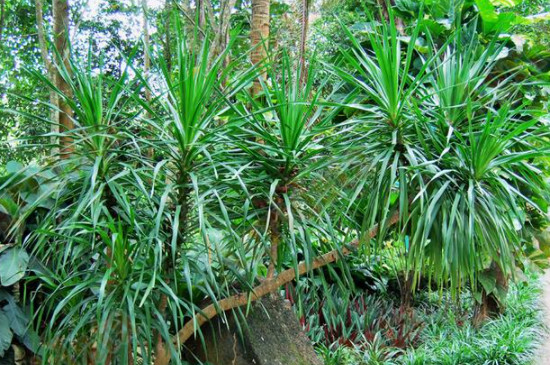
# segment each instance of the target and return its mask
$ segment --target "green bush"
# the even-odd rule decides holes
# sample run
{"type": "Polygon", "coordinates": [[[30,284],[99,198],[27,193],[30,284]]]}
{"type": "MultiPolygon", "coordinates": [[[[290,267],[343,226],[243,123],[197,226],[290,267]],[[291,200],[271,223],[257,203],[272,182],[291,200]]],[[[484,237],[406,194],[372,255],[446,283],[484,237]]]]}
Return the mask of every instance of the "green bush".
{"type": "Polygon", "coordinates": [[[543,324],[538,303],[540,292],[536,275],[531,274],[526,282],[515,284],[511,287],[506,302],[507,308],[503,315],[487,322],[477,329],[470,322],[472,298],[466,293],[458,303],[451,301],[450,295],[443,295],[444,300],[438,295],[425,295],[414,310],[425,324],[420,335],[420,344],[417,348],[410,347],[404,350],[383,346],[380,335],[366,345],[348,347],[335,344],[330,346],[324,345],[318,347],[318,353],[324,360],[326,365],[385,364],[401,364],[405,365],[422,364],[445,365],[457,364],[482,365],[517,365],[530,363],[546,329],[543,324]]]}

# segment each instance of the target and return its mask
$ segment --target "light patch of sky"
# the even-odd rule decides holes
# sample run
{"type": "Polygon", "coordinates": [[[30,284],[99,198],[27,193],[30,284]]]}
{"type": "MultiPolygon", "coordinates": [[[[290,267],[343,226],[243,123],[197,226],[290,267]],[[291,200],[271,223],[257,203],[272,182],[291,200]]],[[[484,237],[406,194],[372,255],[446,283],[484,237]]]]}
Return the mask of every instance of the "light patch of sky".
{"type": "MultiPolygon", "coordinates": [[[[87,7],[89,11],[92,16],[98,15],[100,10],[101,5],[108,2],[105,0],[87,0],[87,7]]],[[[164,0],[147,0],[147,6],[152,9],[160,9],[164,4],[164,0]]],[[[140,0],[136,1],[124,1],[125,3],[135,5],[141,5],[141,1],[140,0]]]]}
{"type": "MultiPolygon", "coordinates": [[[[137,11],[105,11],[110,6],[108,0],[81,0],[82,8],[80,15],[81,21],[86,21],[97,22],[103,24],[106,28],[110,27],[113,32],[112,24],[116,26],[114,30],[117,38],[121,41],[126,41],[133,43],[140,40],[143,35],[143,12],[140,11],[142,4],[142,0],[120,0],[121,9],[130,8],[137,8],[137,11]]],[[[102,52],[105,63],[104,67],[107,69],[123,68],[126,66],[124,60],[117,59],[118,50],[111,48],[113,34],[108,32],[99,32],[92,29],[82,29],[78,23],[73,26],[71,38],[75,53],[86,56],[90,40],[98,52],[102,52]]],[[[165,0],[147,0],[147,6],[151,11],[160,10],[164,7],[165,0]]],[[[156,33],[155,20],[150,18],[149,21],[149,34],[152,35],[156,33]]],[[[96,73],[100,70],[94,70],[96,73]]]]}
{"type": "MultiPolygon", "coordinates": [[[[102,11],[102,7],[108,6],[107,0],[84,0],[85,8],[81,15],[84,21],[97,21],[107,23],[117,22],[120,26],[118,34],[121,40],[135,40],[142,36],[143,28],[143,14],[140,12],[116,12],[107,14],[102,11]]],[[[149,9],[154,10],[162,9],[165,0],[147,0],[147,5],[149,9]]],[[[120,0],[121,6],[136,6],[141,7],[142,3],[141,0],[120,0]]],[[[151,21],[149,21],[149,31],[152,35],[156,30],[151,21]]],[[[75,35],[79,32],[75,29],[75,35]]]]}

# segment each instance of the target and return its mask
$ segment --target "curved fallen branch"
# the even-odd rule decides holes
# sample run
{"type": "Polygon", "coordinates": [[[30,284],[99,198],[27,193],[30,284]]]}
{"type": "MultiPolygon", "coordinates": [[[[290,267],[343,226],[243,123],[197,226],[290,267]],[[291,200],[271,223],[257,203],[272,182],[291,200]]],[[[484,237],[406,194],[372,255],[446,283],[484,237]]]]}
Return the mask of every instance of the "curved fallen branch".
{"type": "MultiPolygon", "coordinates": [[[[183,344],[194,334],[196,329],[200,327],[220,313],[235,308],[246,305],[251,301],[255,301],[266,295],[276,291],[277,289],[309,271],[316,269],[337,261],[342,257],[352,252],[349,248],[342,248],[341,250],[336,249],[315,258],[310,266],[305,262],[301,262],[298,266],[298,270],[291,268],[283,271],[274,278],[265,280],[250,292],[245,292],[233,295],[211,304],[205,307],[183,326],[175,336],[173,336],[172,341],[176,346],[183,344]]],[[[162,356],[162,354],[157,354],[157,361],[155,361],[155,365],[168,365],[170,356],[162,356]],[[158,360],[168,358],[168,363],[164,360],[158,361],[158,360]]],[[[400,215],[396,213],[389,219],[388,226],[391,226],[397,223],[400,215]]],[[[378,234],[379,226],[375,225],[369,233],[369,237],[373,238],[378,234]]],[[[349,246],[356,247],[359,245],[359,241],[355,240],[349,246]]],[[[169,352],[167,346],[164,346],[164,351],[169,352]]]]}

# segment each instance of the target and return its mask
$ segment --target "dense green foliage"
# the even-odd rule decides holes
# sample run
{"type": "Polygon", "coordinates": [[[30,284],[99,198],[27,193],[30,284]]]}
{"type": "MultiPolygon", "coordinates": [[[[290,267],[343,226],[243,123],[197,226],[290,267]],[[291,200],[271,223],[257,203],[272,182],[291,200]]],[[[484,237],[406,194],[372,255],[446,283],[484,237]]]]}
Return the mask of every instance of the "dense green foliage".
{"type": "MultiPolygon", "coordinates": [[[[357,340],[354,346],[339,346],[335,343],[330,346],[321,346],[318,350],[327,365],[378,364],[528,364],[535,359],[534,354],[544,337],[546,329],[542,323],[538,300],[539,291],[537,287],[536,276],[530,275],[529,280],[513,286],[506,301],[507,309],[503,315],[486,323],[480,328],[472,327],[468,317],[471,312],[471,304],[468,295],[464,295],[459,302],[453,302],[448,294],[441,296],[434,293],[426,294],[418,301],[419,306],[415,308],[416,321],[421,324],[419,338],[415,346],[405,348],[392,345],[387,336],[387,328],[377,333],[369,340],[357,340]]],[[[380,310],[384,311],[384,306],[375,305],[371,311],[380,310]]]]}
{"type": "MultiPolygon", "coordinates": [[[[274,282],[282,272],[306,273],[284,285],[302,323],[329,363],[383,363],[522,363],[532,351],[539,329],[531,284],[512,284],[519,274],[547,265],[550,244],[543,233],[548,224],[550,136],[548,89],[550,59],[546,50],[512,32],[538,32],[527,3],[521,11],[487,0],[461,2],[399,1],[382,11],[373,4],[351,1],[338,8],[324,3],[313,26],[311,42],[320,42],[305,68],[298,67],[296,45],[284,28],[287,3],[273,6],[274,40],[281,40],[258,66],[248,63],[248,8],[241,2],[235,6],[235,26],[225,49],[215,49],[212,24],[200,29],[184,9],[156,8],[158,23],[149,49],[132,37],[115,36],[117,24],[80,19],[94,38],[88,43],[75,41],[69,64],[56,66],[69,88],[64,91],[43,72],[35,46],[22,42],[23,34],[34,26],[10,15],[10,22],[22,25],[7,36],[24,67],[13,67],[2,52],[2,84],[3,160],[7,161],[0,170],[0,303],[0,319],[11,317],[9,326],[0,323],[0,357],[13,340],[37,354],[43,363],[92,362],[96,364],[132,364],[137,357],[150,364],[164,356],[181,365],[180,348],[189,336],[203,336],[198,320],[209,303],[220,316],[234,316],[245,323],[247,305],[221,307],[227,297],[254,299],[254,288],[274,282]],[[61,134],[71,138],[70,153],[58,156],[55,136],[48,134],[57,107],[46,101],[50,91],[73,111],[74,129],[61,134]],[[309,270],[321,254],[349,257],[318,270],[309,270]],[[486,310],[504,311],[504,315],[476,329],[486,310]],[[260,95],[251,95],[251,85],[262,73],[260,95]],[[141,63],[145,53],[153,60],[149,70],[141,63]]],[[[135,14],[140,8],[109,1],[104,13],[135,14]]],[[[29,10],[30,5],[6,0],[9,8],[29,10]]],[[[208,22],[222,17],[216,1],[208,22]]]]}

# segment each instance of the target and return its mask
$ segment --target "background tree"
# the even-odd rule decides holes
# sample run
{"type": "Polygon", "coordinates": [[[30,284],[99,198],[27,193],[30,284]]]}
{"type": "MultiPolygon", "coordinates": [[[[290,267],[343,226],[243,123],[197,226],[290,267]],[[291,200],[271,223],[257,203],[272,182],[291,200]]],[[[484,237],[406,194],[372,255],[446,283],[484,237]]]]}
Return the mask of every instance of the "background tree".
{"type": "MultiPolygon", "coordinates": [[[[270,23],[270,0],[254,0],[251,2],[252,14],[250,26],[250,38],[251,50],[250,57],[252,64],[260,66],[266,59],[269,47],[270,23]]],[[[259,80],[255,81],[251,92],[256,96],[261,90],[261,84],[259,80]]],[[[261,71],[258,77],[265,78],[267,74],[265,71],[261,71]]]]}
{"type": "MultiPolygon", "coordinates": [[[[56,84],[55,78],[56,78],[55,66],[52,62],[46,37],[46,31],[44,25],[44,17],[43,4],[42,0],[35,0],[36,16],[36,21],[38,41],[42,58],[49,78],[52,84],[56,84]]],[[[58,105],[56,95],[54,91],[50,89],[49,96],[49,101],[51,105],[56,106],[58,105]]],[[[50,121],[59,121],[57,108],[51,108],[51,112],[50,121]]],[[[56,136],[60,131],[58,122],[51,125],[51,130],[56,136]]],[[[56,155],[60,151],[56,148],[52,148],[52,155],[56,155]]],[[[52,137],[52,144],[58,144],[57,137],[52,137]]]]}
{"type": "MultiPolygon", "coordinates": [[[[70,73],[70,65],[69,60],[70,56],[69,33],[70,26],[69,17],[69,4],[68,0],[53,0],[52,10],[53,16],[53,29],[56,60],[57,66],[55,70],[56,75],[54,79],[57,87],[62,92],[67,95],[70,93],[70,88],[65,79],[61,76],[59,68],[63,68],[70,73]]],[[[67,132],[73,129],[74,125],[72,119],[72,112],[67,103],[63,100],[58,98],[58,122],[60,130],[64,132],[60,139],[60,150],[61,156],[65,156],[71,152],[73,142],[67,132]]]]}

